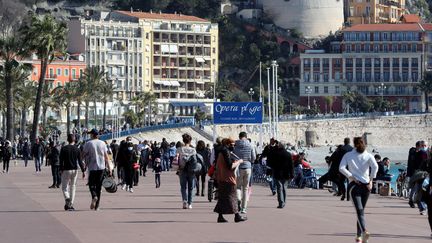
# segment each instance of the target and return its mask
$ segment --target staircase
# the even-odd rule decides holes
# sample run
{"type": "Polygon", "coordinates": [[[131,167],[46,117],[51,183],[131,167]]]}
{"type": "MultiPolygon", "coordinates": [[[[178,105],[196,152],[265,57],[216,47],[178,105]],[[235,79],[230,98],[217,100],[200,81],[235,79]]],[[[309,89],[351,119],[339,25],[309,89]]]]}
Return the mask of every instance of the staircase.
{"type": "Polygon", "coordinates": [[[213,135],[210,134],[205,131],[200,129],[199,126],[193,126],[191,127],[192,129],[193,130],[200,135],[210,141],[213,141],[213,135]]]}

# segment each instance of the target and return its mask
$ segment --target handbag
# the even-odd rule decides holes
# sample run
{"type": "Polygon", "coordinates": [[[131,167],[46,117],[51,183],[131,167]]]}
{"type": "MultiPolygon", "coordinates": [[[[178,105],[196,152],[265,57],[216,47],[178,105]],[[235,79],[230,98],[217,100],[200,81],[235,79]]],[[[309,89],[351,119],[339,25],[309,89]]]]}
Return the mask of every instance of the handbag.
{"type": "Polygon", "coordinates": [[[134,163],[132,167],[134,168],[132,169],[138,170],[140,167],[139,163],[134,163]]]}
{"type": "Polygon", "coordinates": [[[115,193],[117,190],[117,185],[113,177],[109,176],[105,176],[105,177],[102,182],[102,185],[108,193],[115,193]]]}

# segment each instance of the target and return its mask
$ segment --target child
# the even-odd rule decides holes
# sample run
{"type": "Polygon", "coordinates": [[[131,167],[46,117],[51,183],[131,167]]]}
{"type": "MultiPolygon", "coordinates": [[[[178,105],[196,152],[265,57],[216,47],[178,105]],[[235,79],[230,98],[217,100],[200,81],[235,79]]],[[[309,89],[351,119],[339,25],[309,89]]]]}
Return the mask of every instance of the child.
{"type": "Polygon", "coordinates": [[[153,169],[153,172],[155,172],[155,178],[156,188],[159,188],[160,186],[160,175],[162,171],[161,162],[160,158],[156,158],[155,161],[155,165],[153,169]]]}

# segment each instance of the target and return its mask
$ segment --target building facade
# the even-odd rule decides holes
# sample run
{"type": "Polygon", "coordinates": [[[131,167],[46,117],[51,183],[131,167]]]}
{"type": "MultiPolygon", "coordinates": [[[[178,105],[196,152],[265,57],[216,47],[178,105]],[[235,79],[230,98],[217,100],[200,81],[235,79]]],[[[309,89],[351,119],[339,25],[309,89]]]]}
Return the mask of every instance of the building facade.
{"type": "MultiPolygon", "coordinates": [[[[104,69],[114,82],[116,92],[114,99],[126,104],[136,95],[141,92],[153,92],[159,100],[170,100],[174,102],[183,101],[211,101],[205,98],[205,93],[213,87],[218,71],[218,25],[197,17],[178,14],[148,13],[129,11],[115,11],[113,12],[103,12],[93,18],[81,20],[81,30],[85,37],[85,45],[87,62],[88,66],[98,66],[104,69]]],[[[168,112],[169,108],[164,102],[160,102],[162,110],[168,112]]]]}
{"type": "Polygon", "coordinates": [[[352,25],[361,24],[390,23],[395,23],[400,21],[400,17],[405,13],[405,0],[347,0],[346,3],[348,6],[346,7],[348,16],[348,23],[352,25]]]}
{"type": "Polygon", "coordinates": [[[306,106],[319,105],[321,112],[325,111],[325,96],[332,96],[335,100],[331,111],[338,112],[344,111],[342,99],[343,94],[348,91],[356,91],[370,98],[382,98],[394,102],[399,101],[405,104],[406,110],[413,111],[422,111],[422,93],[417,87],[422,77],[424,68],[423,50],[424,28],[419,24],[361,24],[343,30],[343,41],[333,43],[333,53],[327,53],[323,51],[308,51],[301,55],[301,71],[300,94],[301,104],[306,106]]]}

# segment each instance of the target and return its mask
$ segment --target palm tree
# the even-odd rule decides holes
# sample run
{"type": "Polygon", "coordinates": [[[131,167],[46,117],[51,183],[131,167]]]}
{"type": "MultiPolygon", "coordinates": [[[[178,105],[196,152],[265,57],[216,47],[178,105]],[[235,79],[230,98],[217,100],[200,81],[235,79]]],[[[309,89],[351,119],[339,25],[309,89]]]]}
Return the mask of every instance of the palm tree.
{"type": "Polygon", "coordinates": [[[105,129],[106,127],[106,110],[107,102],[113,100],[114,88],[112,84],[112,82],[107,79],[104,79],[102,83],[100,84],[99,88],[99,92],[101,96],[101,100],[103,103],[103,115],[102,128],[105,129]]]}
{"type": "Polygon", "coordinates": [[[98,89],[102,84],[104,82],[105,76],[105,72],[98,67],[91,67],[86,69],[83,80],[84,82],[85,91],[83,99],[84,99],[86,112],[85,113],[85,125],[88,129],[89,117],[89,110],[90,102],[94,100],[95,110],[96,108],[96,100],[97,100],[99,96],[98,89]]]}
{"type": "Polygon", "coordinates": [[[426,109],[425,107],[425,112],[429,113],[429,93],[431,93],[432,91],[432,72],[430,71],[426,72],[425,71],[423,78],[418,85],[419,89],[424,92],[425,99],[425,103],[426,109]]]}
{"type": "Polygon", "coordinates": [[[52,15],[47,15],[40,17],[33,15],[29,23],[22,26],[20,32],[23,37],[24,45],[28,50],[36,53],[41,63],[41,67],[40,76],[38,82],[38,88],[34,108],[34,115],[31,135],[30,137],[32,142],[36,138],[38,130],[42,97],[45,84],[45,76],[47,69],[47,65],[53,61],[56,52],[64,52],[66,48],[66,42],[67,28],[66,23],[55,20],[52,15]]]}
{"type": "Polygon", "coordinates": [[[74,102],[74,98],[76,87],[76,83],[74,82],[69,82],[64,85],[66,86],[60,86],[54,89],[52,93],[53,93],[54,101],[55,99],[59,105],[60,103],[60,107],[65,107],[66,109],[66,122],[67,134],[70,134],[71,130],[70,128],[71,124],[71,118],[70,120],[71,114],[71,110],[70,110],[73,100],[74,102]]]}
{"type": "Polygon", "coordinates": [[[24,71],[24,66],[17,61],[20,57],[24,57],[27,53],[22,49],[22,44],[15,36],[3,37],[5,38],[0,39],[0,59],[4,60],[3,68],[1,72],[1,80],[4,84],[5,97],[6,103],[6,138],[12,141],[14,137],[14,120],[13,122],[14,114],[14,89],[15,85],[14,81],[20,82],[22,79],[24,71]]]}
{"type": "Polygon", "coordinates": [[[37,89],[33,82],[28,82],[23,84],[22,84],[17,87],[16,97],[17,99],[17,104],[21,111],[20,133],[20,137],[25,137],[26,133],[26,129],[27,117],[28,110],[34,102],[37,89]]]}
{"type": "Polygon", "coordinates": [[[142,114],[143,122],[144,126],[146,123],[146,113],[148,117],[148,122],[150,125],[151,121],[151,116],[153,112],[151,111],[156,111],[156,113],[158,109],[155,105],[156,95],[150,92],[143,92],[136,96],[132,99],[132,104],[136,106],[137,108],[136,112],[142,114]]]}

